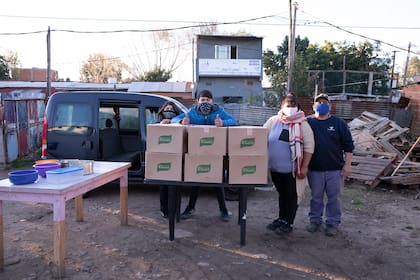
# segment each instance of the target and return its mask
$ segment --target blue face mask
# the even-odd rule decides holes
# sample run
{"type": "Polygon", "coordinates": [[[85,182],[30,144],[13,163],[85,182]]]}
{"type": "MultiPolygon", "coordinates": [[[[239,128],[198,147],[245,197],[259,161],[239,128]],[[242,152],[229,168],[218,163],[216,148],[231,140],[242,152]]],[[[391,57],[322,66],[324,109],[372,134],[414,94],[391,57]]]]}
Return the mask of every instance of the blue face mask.
{"type": "Polygon", "coordinates": [[[330,106],[329,104],[321,103],[317,105],[316,106],[315,111],[320,115],[325,115],[329,113],[330,111],[330,106]]]}
{"type": "Polygon", "coordinates": [[[176,115],[176,113],[172,111],[166,111],[162,112],[163,119],[171,119],[175,117],[176,115]]]}

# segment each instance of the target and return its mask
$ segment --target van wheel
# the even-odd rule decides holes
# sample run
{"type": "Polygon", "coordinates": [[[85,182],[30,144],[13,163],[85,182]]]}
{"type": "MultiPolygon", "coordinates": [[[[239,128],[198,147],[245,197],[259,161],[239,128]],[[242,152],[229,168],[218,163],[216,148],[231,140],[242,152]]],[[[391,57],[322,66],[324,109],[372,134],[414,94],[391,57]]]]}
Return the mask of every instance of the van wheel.
{"type": "MultiPolygon", "coordinates": [[[[239,188],[233,187],[229,187],[225,188],[225,199],[228,201],[238,201],[239,199],[239,192],[240,192],[239,188]]],[[[244,190],[248,193],[247,194],[251,191],[251,187],[249,187],[244,190]]]]}

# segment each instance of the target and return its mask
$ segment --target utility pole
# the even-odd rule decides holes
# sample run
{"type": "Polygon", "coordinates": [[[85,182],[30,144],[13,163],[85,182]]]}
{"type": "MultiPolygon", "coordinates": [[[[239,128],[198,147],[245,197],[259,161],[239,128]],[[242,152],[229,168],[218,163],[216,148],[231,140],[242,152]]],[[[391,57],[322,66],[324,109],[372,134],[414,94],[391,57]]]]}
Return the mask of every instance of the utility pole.
{"type": "Polygon", "coordinates": [[[51,94],[51,55],[50,44],[51,46],[50,37],[50,27],[48,27],[47,38],[47,97],[46,99],[47,101],[51,94]]]}
{"type": "Polygon", "coordinates": [[[390,84],[390,89],[392,90],[393,87],[394,73],[395,60],[396,54],[397,51],[395,49],[393,52],[393,61],[391,73],[390,84]]]}
{"type": "Polygon", "coordinates": [[[409,42],[407,56],[405,67],[404,73],[403,86],[406,86],[407,76],[409,61],[410,56],[411,42],[409,42]]]}
{"type": "Polygon", "coordinates": [[[293,5],[294,7],[294,11],[292,14],[292,5],[291,0],[289,0],[289,8],[290,28],[290,32],[288,46],[288,76],[287,89],[287,93],[289,93],[292,89],[292,82],[293,66],[294,62],[295,46],[295,34],[296,16],[297,4],[295,1],[293,5]]]}

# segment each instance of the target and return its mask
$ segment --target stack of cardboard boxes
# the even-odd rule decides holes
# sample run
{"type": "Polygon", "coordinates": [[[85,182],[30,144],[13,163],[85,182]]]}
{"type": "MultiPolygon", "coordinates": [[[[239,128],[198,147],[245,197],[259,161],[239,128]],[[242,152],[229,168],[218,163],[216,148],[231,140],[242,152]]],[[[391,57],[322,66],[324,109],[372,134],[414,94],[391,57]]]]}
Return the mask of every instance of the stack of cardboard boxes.
{"type": "Polygon", "coordinates": [[[220,127],[204,125],[195,125],[193,126],[188,126],[188,152],[185,156],[184,173],[184,181],[189,182],[197,182],[222,183],[224,175],[224,157],[226,154],[227,149],[226,145],[227,135],[227,127],[220,127]]]}
{"type": "Polygon", "coordinates": [[[267,184],[268,165],[267,150],[267,129],[262,127],[244,126],[238,126],[234,127],[229,127],[228,134],[228,145],[229,163],[228,167],[229,173],[229,184],[267,184]]]}
{"type": "Polygon", "coordinates": [[[147,127],[147,142],[145,159],[146,163],[145,170],[145,178],[149,179],[178,181],[182,181],[183,158],[187,148],[186,133],[186,126],[177,125],[149,124],[147,127]]]}
{"type": "Polygon", "coordinates": [[[227,127],[221,127],[198,125],[185,126],[179,125],[166,125],[154,124],[147,127],[146,171],[145,178],[150,179],[192,182],[223,183],[228,173],[228,184],[267,184],[267,129],[262,127],[243,126],[227,127]]]}

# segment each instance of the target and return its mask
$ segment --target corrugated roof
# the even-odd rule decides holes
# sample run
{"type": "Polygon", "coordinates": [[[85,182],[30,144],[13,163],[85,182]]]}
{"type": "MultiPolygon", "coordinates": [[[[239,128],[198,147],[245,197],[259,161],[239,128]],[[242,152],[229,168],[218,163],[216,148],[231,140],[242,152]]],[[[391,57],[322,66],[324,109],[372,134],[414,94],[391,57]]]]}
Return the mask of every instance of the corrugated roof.
{"type": "Polygon", "coordinates": [[[189,86],[190,82],[134,82],[129,85],[128,91],[133,92],[150,92],[148,93],[157,92],[174,92],[174,93],[178,92],[180,93],[191,92],[191,87],[189,86]]]}
{"type": "MultiPolygon", "coordinates": [[[[96,89],[113,90],[114,88],[119,90],[128,89],[129,84],[111,84],[93,83],[71,82],[51,82],[51,87],[58,89],[96,89]]],[[[37,82],[15,81],[0,81],[0,88],[47,88],[47,82],[37,82]]]]}

